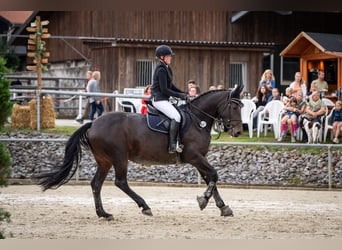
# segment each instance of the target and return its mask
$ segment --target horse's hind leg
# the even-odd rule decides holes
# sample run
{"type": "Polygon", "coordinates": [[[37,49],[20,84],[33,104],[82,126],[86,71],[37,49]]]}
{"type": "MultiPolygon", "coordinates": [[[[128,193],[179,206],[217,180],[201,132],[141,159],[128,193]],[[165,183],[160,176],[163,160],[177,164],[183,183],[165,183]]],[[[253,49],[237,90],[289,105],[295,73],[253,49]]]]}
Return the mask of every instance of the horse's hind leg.
{"type": "Polygon", "coordinates": [[[112,220],[113,218],[112,214],[108,214],[103,208],[101,196],[101,191],[103,183],[108,173],[110,168],[112,165],[109,163],[103,163],[99,161],[98,162],[98,167],[94,177],[93,178],[91,182],[91,186],[93,194],[95,205],[96,213],[99,217],[103,217],[107,219],[108,220],[112,220]]]}
{"type": "Polygon", "coordinates": [[[127,180],[127,163],[125,164],[119,164],[115,163],[114,165],[115,169],[115,185],[118,187],[136,202],[139,207],[142,207],[142,213],[146,215],[151,216],[153,215],[150,208],[146,203],[144,199],[134,192],[129,186],[127,180]]]}

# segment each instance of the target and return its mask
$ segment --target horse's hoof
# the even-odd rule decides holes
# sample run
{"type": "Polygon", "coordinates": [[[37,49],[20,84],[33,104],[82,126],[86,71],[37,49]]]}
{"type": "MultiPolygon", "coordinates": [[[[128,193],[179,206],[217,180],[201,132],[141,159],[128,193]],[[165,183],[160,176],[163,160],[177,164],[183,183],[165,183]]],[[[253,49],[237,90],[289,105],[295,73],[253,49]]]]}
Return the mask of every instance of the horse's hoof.
{"type": "Polygon", "coordinates": [[[114,220],[114,217],[112,215],[110,215],[104,218],[108,221],[110,221],[114,220]]]}
{"type": "Polygon", "coordinates": [[[200,208],[202,210],[206,207],[208,203],[208,199],[207,199],[203,196],[197,196],[197,200],[200,208]]]}
{"type": "Polygon", "coordinates": [[[228,207],[230,206],[224,206],[220,208],[221,212],[221,216],[233,216],[233,211],[228,207]]]}
{"type": "Polygon", "coordinates": [[[143,209],[142,212],[143,214],[149,216],[153,216],[152,211],[151,213],[151,209],[143,209]]]}

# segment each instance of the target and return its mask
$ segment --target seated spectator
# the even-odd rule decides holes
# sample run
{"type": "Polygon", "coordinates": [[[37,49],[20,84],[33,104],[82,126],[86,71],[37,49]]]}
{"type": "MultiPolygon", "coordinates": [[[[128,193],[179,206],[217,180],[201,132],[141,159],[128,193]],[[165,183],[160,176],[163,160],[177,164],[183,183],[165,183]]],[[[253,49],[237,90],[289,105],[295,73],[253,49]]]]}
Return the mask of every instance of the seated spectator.
{"type": "Polygon", "coordinates": [[[297,135],[297,122],[299,114],[298,105],[298,101],[295,97],[291,97],[287,104],[284,108],[284,114],[281,120],[281,137],[277,140],[280,141],[284,141],[285,138],[287,133],[287,129],[289,129],[291,136],[291,142],[296,142],[295,138],[297,135]]]}
{"type": "Polygon", "coordinates": [[[258,115],[259,113],[264,110],[265,107],[271,95],[269,91],[268,93],[266,86],[265,85],[261,85],[258,89],[256,95],[256,96],[251,100],[255,102],[257,110],[253,113],[253,128],[257,129],[258,115]]]}
{"type": "Polygon", "coordinates": [[[304,128],[308,138],[308,143],[316,143],[318,139],[319,134],[321,130],[321,119],[322,117],[325,113],[326,108],[323,102],[320,98],[320,94],[317,90],[311,94],[309,101],[306,106],[305,112],[301,117],[301,121],[302,125],[304,128]]]}
{"type": "Polygon", "coordinates": [[[268,90],[273,90],[271,89],[275,88],[275,78],[273,73],[271,69],[266,69],[262,75],[259,83],[259,87],[262,86],[266,86],[268,90]]]}
{"type": "Polygon", "coordinates": [[[335,108],[332,112],[331,117],[331,123],[333,127],[333,133],[334,137],[333,139],[333,143],[339,143],[339,137],[341,132],[342,126],[342,101],[338,100],[335,104],[335,108]]]}
{"type": "Polygon", "coordinates": [[[269,98],[268,102],[269,102],[273,100],[280,100],[280,94],[278,88],[273,88],[271,92],[272,93],[270,97],[269,98]]]}
{"type": "MultiPolygon", "coordinates": [[[[306,100],[309,101],[310,97],[311,96],[313,92],[318,91],[317,86],[317,84],[313,82],[312,84],[311,82],[310,90],[308,91],[306,96],[306,100]]],[[[321,99],[321,94],[320,97],[321,99]]]]}
{"type": "Polygon", "coordinates": [[[282,96],[284,97],[280,100],[285,104],[283,105],[287,105],[288,102],[293,95],[293,89],[291,87],[287,87],[285,90],[285,96],[282,96]]]}

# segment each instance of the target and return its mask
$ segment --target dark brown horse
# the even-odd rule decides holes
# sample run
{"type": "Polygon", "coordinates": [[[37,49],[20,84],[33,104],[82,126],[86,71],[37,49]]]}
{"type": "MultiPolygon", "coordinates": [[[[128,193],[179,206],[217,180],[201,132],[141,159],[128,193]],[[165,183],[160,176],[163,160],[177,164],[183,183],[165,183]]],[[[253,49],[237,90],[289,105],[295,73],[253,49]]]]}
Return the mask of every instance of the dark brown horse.
{"type": "Polygon", "coordinates": [[[207,185],[207,189],[202,196],[197,197],[198,202],[201,210],[205,208],[209,200],[213,196],[222,216],[232,216],[233,212],[223,201],[218,192],[216,185],[218,178],[217,171],[210,165],[205,157],[209,149],[211,138],[210,132],[214,122],[222,122],[230,135],[237,136],[242,132],[241,110],[242,104],[239,97],[244,86],[239,86],[232,91],[224,90],[218,90],[206,92],[185,105],[187,110],[190,114],[191,120],[188,130],[181,138],[184,146],[183,152],[179,154],[168,154],[168,135],[148,129],[146,116],[140,114],[120,112],[110,112],[98,118],[92,123],[86,123],[71,135],[66,145],[64,158],[62,163],[54,167],[50,172],[40,173],[33,178],[41,185],[44,191],[48,189],[55,189],[69,181],[76,171],[82,156],[82,146],[91,150],[98,165],[96,173],[91,182],[91,186],[94,198],[97,216],[109,219],[114,218],[104,210],[101,198],[101,189],[104,181],[111,167],[115,168],[115,185],[133,199],[142,210],[144,215],[152,215],[151,209],[142,198],[129,187],[127,180],[127,170],[128,160],[146,165],[157,164],[173,164],[179,160],[183,163],[189,163],[196,167],[207,185]]]}

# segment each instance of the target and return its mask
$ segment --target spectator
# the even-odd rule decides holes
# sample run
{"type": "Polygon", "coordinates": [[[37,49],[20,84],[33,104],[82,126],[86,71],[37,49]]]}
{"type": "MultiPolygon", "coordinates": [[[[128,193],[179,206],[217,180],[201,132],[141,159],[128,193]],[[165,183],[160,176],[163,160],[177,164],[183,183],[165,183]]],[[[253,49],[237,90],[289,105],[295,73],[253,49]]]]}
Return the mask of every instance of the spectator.
{"type": "MultiPolygon", "coordinates": [[[[97,111],[97,117],[100,117],[102,114],[104,110],[101,100],[101,97],[99,96],[91,96],[89,97],[90,109],[90,120],[93,121],[94,119],[95,114],[97,111]]],[[[100,78],[100,72],[98,71],[94,71],[92,74],[92,78],[88,83],[87,88],[87,92],[91,93],[93,92],[95,93],[100,92],[100,88],[99,84],[100,78]]]]}
{"type": "Polygon", "coordinates": [[[255,129],[257,128],[258,116],[259,112],[263,111],[271,95],[270,92],[268,92],[265,85],[261,85],[258,89],[256,95],[252,100],[255,102],[257,110],[253,113],[253,128],[255,129]]]}
{"type": "Polygon", "coordinates": [[[340,135],[342,127],[342,101],[338,100],[335,104],[335,108],[332,112],[331,117],[331,123],[333,127],[333,133],[334,137],[333,139],[333,143],[339,143],[339,139],[338,139],[340,135]]]}
{"type": "Polygon", "coordinates": [[[187,93],[189,93],[189,92],[192,87],[196,87],[197,85],[196,81],[194,80],[188,80],[187,85],[187,93]]]}
{"type": "Polygon", "coordinates": [[[218,88],[214,85],[211,85],[208,90],[211,91],[212,90],[216,90],[218,88]]]}
{"type": "Polygon", "coordinates": [[[291,87],[287,87],[285,90],[285,96],[282,97],[281,100],[284,104],[285,105],[287,105],[288,102],[293,95],[293,89],[291,87]]]}
{"type": "Polygon", "coordinates": [[[200,94],[200,90],[198,86],[192,86],[194,87],[190,87],[188,94],[189,99],[191,100],[198,96],[200,94]]]}
{"type": "Polygon", "coordinates": [[[306,83],[305,82],[302,77],[302,74],[300,72],[296,72],[295,74],[295,78],[293,82],[291,83],[289,87],[293,89],[293,94],[295,95],[299,89],[302,93],[305,100],[306,99],[307,89],[306,83]]]}
{"type": "Polygon", "coordinates": [[[266,86],[268,90],[273,90],[271,89],[275,88],[275,80],[274,75],[271,69],[266,69],[262,75],[259,83],[259,87],[263,85],[265,85],[266,86]]]}
{"type": "MultiPolygon", "coordinates": [[[[141,114],[146,115],[147,113],[147,105],[146,101],[149,99],[146,98],[142,98],[141,101],[141,114]]],[[[144,95],[149,96],[151,95],[151,85],[149,84],[147,85],[146,86],[144,90],[144,95]]]]}
{"type": "Polygon", "coordinates": [[[316,91],[311,94],[309,101],[306,106],[305,111],[305,112],[302,117],[305,130],[306,133],[308,138],[308,142],[310,143],[315,142],[318,135],[312,128],[313,128],[315,123],[318,123],[320,128],[321,124],[321,118],[325,113],[326,108],[323,102],[320,98],[320,94],[319,91],[316,91]],[[305,126],[304,122],[305,118],[307,120],[306,124],[309,126],[305,126]]]}
{"type": "Polygon", "coordinates": [[[324,71],[318,71],[318,78],[316,80],[312,81],[312,83],[310,84],[316,83],[317,87],[317,91],[319,91],[321,95],[321,97],[325,95],[328,91],[328,84],[324,79],[325,75],[324,71]]]}
{"type": "MultiPolygon", "coordinates": [[[[310,97],[311,96],[313,92],[318,91],[317,86],[317,84],[313,82],[314,83],[311,83],[310,89],[307,93],[306,97],[306,101],[309,101],[310,97]]],[[[320,98],[322,97],[320,93],[320,98]]]]}
{"type": "Polygon", "coordinates": [[[296,142],[295,138],[297,135],[297,119],[299,115],[299,113],[297,107],[298,102],[296,98],[295,97],[291,97],[287,104],[284,108],[284,114],[281,120],[281,135],[278,141],[284,141],[285,138],[287,133],[287,129],[289,129],[291,136],[291,142],[296,142]]]}
{"type": "MultiPolygon", "coordinates": [[[[89,97],[87,97],[86,100],[86,104],[85,109],[83,115],[81,113],[76,119],[76,121],[80,123],[81,124],[83,124],[84,119],[89,112],[90,105],[89,101],[89,97]]],[[[87,93],[87,86],[89,82],[92,78],[92,74],[93,72],[91,71],[87,71],[86,75],[87,81],[86,85],[85,86],[85,90],[87,93]]]]}
{"type": "Polygon", "coordinates": [[[268,102],[272,101],[273,100],[279,100],[281,99],[280,94],[278,88],[273,88],[271,92],[272,93],[270,97],[269,98],[268,102]]]}

